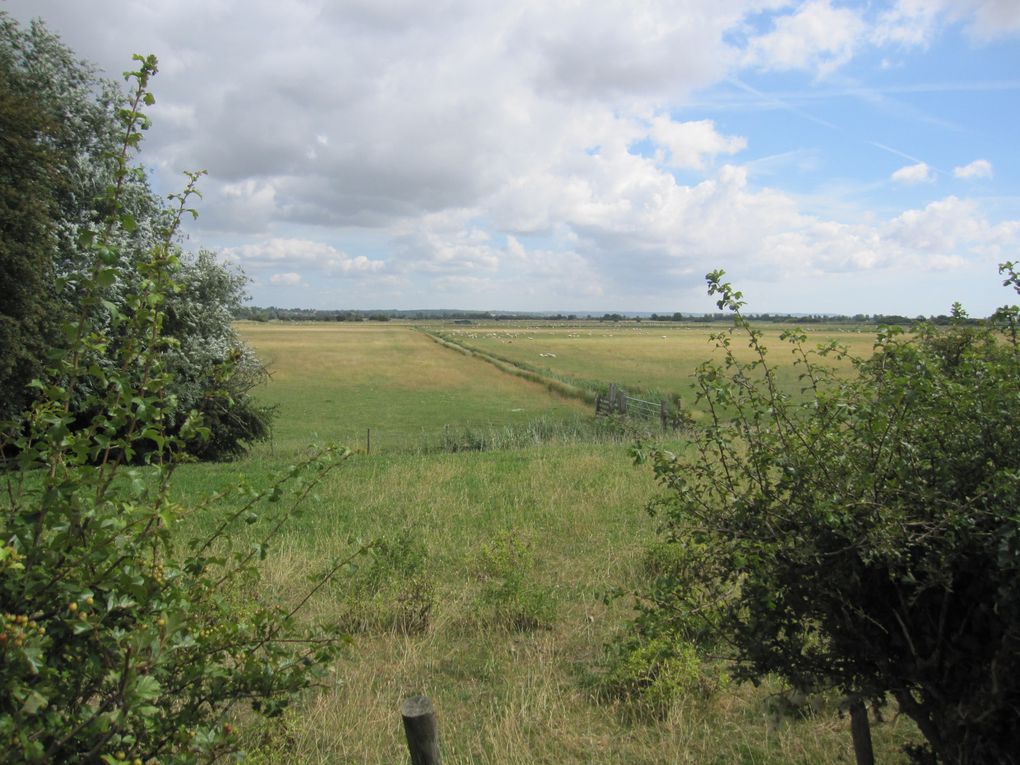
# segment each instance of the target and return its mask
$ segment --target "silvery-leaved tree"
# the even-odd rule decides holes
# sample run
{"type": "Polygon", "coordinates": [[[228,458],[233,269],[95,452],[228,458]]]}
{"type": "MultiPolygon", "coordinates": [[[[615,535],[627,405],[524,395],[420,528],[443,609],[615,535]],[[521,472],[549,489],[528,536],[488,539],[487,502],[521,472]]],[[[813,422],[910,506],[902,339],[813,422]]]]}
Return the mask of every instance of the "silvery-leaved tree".
{"type": "MultiPolygon", "coordinates": [[[[836,343],[813,351],[798,330],[785,333],[804,390],[791,395],[777,381],[777,365],[757,329],[742,316],[743,297],[719,273],[708,274],[709,291],[734,318],[733,328],[714,336],[722,360],[705,363],[696,375],[697,395],[710,416],[707,425],[689,430],[689,443],[675,452],[654,448],[649,455],[665,494],[652,505],[676,561],[645,594],[638,623],[642,630],[669,633],[727,650],[741,676],[755,680],[774,673],[802,691],[837,689],[850,698],[858,761],[867,762],[870,739],[863,703],[892,700],[915,722],[927,743],[911,752],[916,761],[961,765],[1020,762],[1020,476],[1020,355],[1016,307],[1001,308],[989,321],[974,327],[957,305],[952,326],[881,330],[870,358],[853,358],[851,376],[836,370],[832,360],[847,355],[836,343]],[[734,349],[745,343],[753,354],[749,362],[734,349]]],[[[1013,263],[1001,266],[1008,286],[1020,285],[1013,263]]]]}
{"type": "MultiPolygon", "coordinates": [[[[122,168],[119,147],[125,95],[78,58],[38,21],[24,28],[0,11],[0,125],[5,139],[0,145],[0,271],[5,288],[0,293],[0,417],[14,416],[33,400],[27,383],[50,368],[48,352],[65,353],[70,339],[60,327],[79,312],[88,296],[101,289],[103,299],[120,311],[139,288],[145,260],[175,226],[173,209],[151,191],[141,167],[122,168]],[[101,235],[106,246],[115,248],[124,267],[104,273],[102,285],[88,283],[94,241],[101,235]],[[115,209],[127,214],[126,224],[110,229],[105,225],[115,209]]],[[[265,369],[233,329],[232,314],[244,300],[246,279],[218,262],[210,253],[179,253],[176,288],[164,297],[168,317],[162,332],[180,341],[163,361],[173,376],[167,390],[177,404],[166,411],[170,431],[181,426],[193,407],[204,414],[213,437],[191,444],[192,451],[201,458],[228,458],[241,454],[250,443],[269,437],[272,411],[254,400],[250,390],[265,378],[265,369]]],[[[120,325],[108,318],[105,328],[111,348],[128,339],[118,335],[120,325]]],[[[89,362],[104,366],[112,354],[94,354],[89,362]]],[[[80,402],[73,407],[85,419],[92,415],[80,402]]],[[[143,116],[138,129],[148,127],[143,116]]]]}

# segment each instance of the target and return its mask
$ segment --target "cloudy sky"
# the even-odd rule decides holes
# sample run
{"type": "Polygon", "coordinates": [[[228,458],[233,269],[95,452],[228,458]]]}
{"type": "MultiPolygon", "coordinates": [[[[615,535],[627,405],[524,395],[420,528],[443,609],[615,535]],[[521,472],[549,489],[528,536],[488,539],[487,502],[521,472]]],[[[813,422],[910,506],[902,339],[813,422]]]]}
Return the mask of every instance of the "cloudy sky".
{"type": "Polygon", "coordinates": [[[250,275],[253,303],[291,307],[639,311],[714,310],[704,291],[704,273],[724,267],[758,311],[938,314],[958,300],[979,316],[1010,300],[995,265],[1020,256],[1020,0],[789,1],[785,0],[288,0],[0,0],[0,9],[23,21],[40,16],[70,47],[114,76],[130,67],[132,52],[155,53],[160,61],[152,128],[141,156],[160,192],[180,187],[183,170],[206,169],[199,220],[188,224],[189,246],[215,249],[250,275]]]}

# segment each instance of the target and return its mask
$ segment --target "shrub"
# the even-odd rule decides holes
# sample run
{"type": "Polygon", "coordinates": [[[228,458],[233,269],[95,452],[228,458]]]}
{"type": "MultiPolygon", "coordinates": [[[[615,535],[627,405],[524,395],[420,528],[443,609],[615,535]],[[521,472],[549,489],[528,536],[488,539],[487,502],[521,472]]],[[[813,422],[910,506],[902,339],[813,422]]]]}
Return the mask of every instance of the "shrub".
{"type": "Polygon", "coordinates": [[[428,552],[416,529],[408,527],[374,540],[366,551],[366,555],[353,564],[336,595],[341,605],[340,623],[352,632],[376,629],[391,629],[404,634],[416,634],[428,630],[434,599],[434,585],[430,576],[428,552]]]}
{"type": "MultiPolygon", "coordinates": [[[[5,139],[0,146],[0,274],[5,288],[0,296],[0,418],[16,417],[32,400],[31,379],[46,376],[49,352],[82,353],[84,366],[96,365],[113,374],[112,360],[121,345],[133,343],[118,316],[132,312],[127,302],[143,288],[140,280],[149,255],[176,225],[173,210],[149,188],[143,168],[127,166],[118,150],[124,134],[121,115],[131,112],[117,86],[98,77],[93,67],[79,59],[37,20],[25,30],[0,11],[0,124],[5,139]],[[81,313],[87,300],[105,301],[106,310],[92,313],[92,322],[107,338],[103,349],[69,348],[75,337],[60,332],[61,324],[81,313]],[[91,273],[97,240],[113,257],[104,270],[91,273]]],[[[178,341],[164,346],[163,369],[169,373],[166,429],[176,434],[194,408],[203,414],[212,437],[188,443],[192,453],[203,458],[230,458],[243,452],[249,444],[268,437],[272,411],[256,404],[249,391],[265,377],[265,370],[232,328],[232,313],[243,301],[246,280],[203,252],[193,257],[179,252],[174,289],[164,294],[163,335],[178,341]]],[[[81,379],[70,407],[84,423],[97,413],[86,408],[91,382],[81,379]]],[[[131,138],[137,143],[148,123],[140,113],[131,138]]]]}
{"type": "MultiPolygon", "coordinates": [[[[730,647],[738,676],[757,680],[776,672],[802,693],[833,688],[849,697],[856,748],[863,763],[869,746],[864,702],[892,696],[923,733],[928,746],[914,758],[956,764],[1017,762],[1016,732],[1020,727],[1020,495],[1020,350],[1017,340],[1017,308],[1001,309],[992,320],[976,328],[956,305],[953,324],[944,330],[922,324],[909,334],[897,327],[879,331],[871,359],[854,359],[856,377],[842,379],[825,363],[826,355],[846,353],[836,346],[809,351],[800,332],[787,332],[805,390],[799,399],[781,392],[762,336],[741,315],[742,296],[715,273],[709,275],[710,291],[735,318],[733,329],[715,336],[723,362],[702,365],[696,382],[711,419],[680,453],[651,450],[655,474],[667,492],[655,507],[668,538],[683,543],[693,565],[674,566],[650,606],[664,620],[696,621],[730,647]],[[754,352],[754,361],[741,363],[730,349],[742,337],[754,352]]],[[[1012,264],[1003,265],[1007,285],[1020,285],[1012,264]]]]}
{"type": "Polygon", "coordinates": [[[498,533],[476,551],[473,562],[473,568],[482,585],[479,602],[483,610],[494,623],[512,631],[529,631],[549,626],[554,618],[555,604],[551,593],[545,588],[535,583],[532,578],[535,562],[531,547],[514,530],[506,530],[498,533]]]}
{"type": "MultiPolygon", "coordinates": [[[[301,623],[299,607],[342,568],[344,561],[332,563],[298,603],[284,606],[249,600],[238,610],[235,595],[260,580],[258,564],[302,497],[347,454],[335,449],[314,453],[263,492],[241,492],[240,506],[224,514],[218,496],[196,510],[218,515],[212,532],[204,538],[181,540],[174,524],[189,511],[171,501],[170,484],[175,467],[187,457],[184,445],[205,430],[197,411],[169,430],[174,411],[172,380],[163,362],[177,342],[164,334],[166,297],[174,293],[179,265],[171,225],[146,260],[132,264],[137,270],[117,305],[105,299],[104,290],[125,266],[115,231],[131,223],[114,192],[110,198],[109,238],[92,236],[79,316],[64,327],[71,353],[59,356],[47,382],[35,382],[39,396],[23,418],[3,425],[0,518],[0,743],[9,763],[209,763],[240,747],[231,721],[239,705],[247,704],[257,716],[279,715],[296,695],[314,683],[320,668],[336,654],[343,636],[331,629],[301,623]],[[236,528],[264,513],[272,519],[267,533],[253,546],[235,547],[236,528]]],[[[154,57],[140,58],[131,107],[124,111],[124,146],[119,168],[127,173],[126,153],[139,141],[140,106],[151,102],[146,85],[157,67],[154,57]]],[[[184,211],[193,186],[180,195],[174,225],[184,211]]]]}

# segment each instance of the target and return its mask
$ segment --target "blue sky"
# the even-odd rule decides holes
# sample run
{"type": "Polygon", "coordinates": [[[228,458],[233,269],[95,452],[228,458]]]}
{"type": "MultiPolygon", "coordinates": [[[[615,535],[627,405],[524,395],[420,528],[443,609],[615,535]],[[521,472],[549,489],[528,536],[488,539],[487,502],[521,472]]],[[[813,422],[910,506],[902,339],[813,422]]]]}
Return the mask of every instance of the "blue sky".
{"type": "Polygon", "coordinates": [[[700,311],[714,308],[704,291],[704,273],[724,267],[757,311],[938,314],[959,299],[974,315],[985,315],[1013,297],[1000,286],[996,263],[1017,258],[1020,241],[1020,3],[1015,0],[902,0],[891,2],[744,0],[614,2],[354,0],[150,2],[6,0],[0,7],[23,22],[38,15],[78,53],[114,74],[128,67],[133,52],[154,52],[161,60],[151,129],[142,156],[158,189],[173,190],[185,169],[208,169],[199,219],[188,227],[188,247],[209,247],[247,272],[255,304],[330,308],[449,308],[584,311],[700,311]]]}

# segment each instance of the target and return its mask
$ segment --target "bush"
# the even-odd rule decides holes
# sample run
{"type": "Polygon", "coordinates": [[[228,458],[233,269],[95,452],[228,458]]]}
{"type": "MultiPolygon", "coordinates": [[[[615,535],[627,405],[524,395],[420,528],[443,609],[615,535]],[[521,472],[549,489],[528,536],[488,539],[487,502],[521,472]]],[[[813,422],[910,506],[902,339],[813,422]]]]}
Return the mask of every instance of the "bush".
{"type": "MultiPolygon", "coordinates": [[[[731,647],[738,676],[756,680],[774,672],[804,693],[833,687],[849,697],[857,744],[862,746],[868,724],[862,702],[893,696],[927,740],[927,752],[913,752],[917,760],[959,763],[1016,763],[1016,732],[1020,727],[1020,478],[1020,350],[1017,340],[1017,308],[1001,309],[993,320],[975,328],[956,305],[953,325],[945,329],[919,324],[910,335],[897,327],[879,332],[871,359],[855,359],[856,376],[845,380],[824,363],[827,355],[845,353],[836,346],[808,351],[804,334],[787,332],[804,387],[802,398],[782,394],[761,335],[741,315],[742,297],[716,273],[709,275],[710,290],[735,317],[734,329],[715,335],[723,363],[707,363],[697,372],[697,388],[712,418],[681,453],[651,450],[655,474],[667,491],[655,508],[670,540],[688,540],[695,565],[673,567],[666,597],[651,600],[662,619],[696,620],[731,647]],[[741,363],[730,349],[741,336],[756,354],[753,362],[741,363]]],[[[1008,285],[1020,284],[1011,263],[1004,265],[1008,285]]]]}
{"type": "MultiPolygon", "coordinates": [[[[110,198],[109,238],[92,237],[90,269],[82,281],[81,313],[65,327],[70,353],[60,356],[46,383],[37,381],[38,398],[23,418],[3,425],[0,516],[0,746],[8,763],[185,763],[214,761],[240,747],[233,726],[241,704],[262,716],[279,715],[338,651],[344,637],[334,630],[300,623],[300,606],[342,568],[344,561],[331,564],[299,602],[281,607],[250,599],[237,608],[237,594],[258,586],[260,561],[302,497],[347,454],[335,449],[315,453],[261,493],[240,489],[240,508],[222,513],[220,495],[196,510],[217,515],[214,531],[204,538],[183,540],[173,526],[189,511],[171,501],[170,484],[175,466],[187,457],[185,446],[205,430],[197,411],[169,428],[175,413],[171,377],[164,363],[178,342],[164,334],[167,297],[175,292],[179,261],[172,245],[174,224],[141,263],[116,306],[104,298],[104,288],[115,281],[124,260],[116,245],[118,227],[130,224],[114,193],[110,198]],[[256,545],[235,547],[237,526],[268,515],[270,528],[256,545]]],[[[149,102],[147,84],[155,69],[155,58],[140,59],[132,107],[125,111],[123,170],[128,150],[138,142],[139,106],[149,102]]],[[[193,189],[180,196],[177,222],[193,189]]]]}
{"type": "Polygon", "coordinates": [[[411,526],[375,539],[366,550],[366,556],[353,565],[335,594],[341,605],[340,623],[352,632],[365,631],[375,629],[394,630],[403,634],[418,634],[428,630],[435,597],[434,586],[429,570],[429,558],[427,549],[416,529],[411,526]]]}
{"type": "Polygon", "coordinates": [[[473,568],[482,585],[479,602],[487,619],[500,626],[513,631],[526,632],[549,626],[552,622],[555,614],[555,603],[551,593],[545,588],[535,583],[531,576],[536,563],[530,546],[514,530],[506,530],[498,533],[476,551],[473,562],[473,568]]]}

